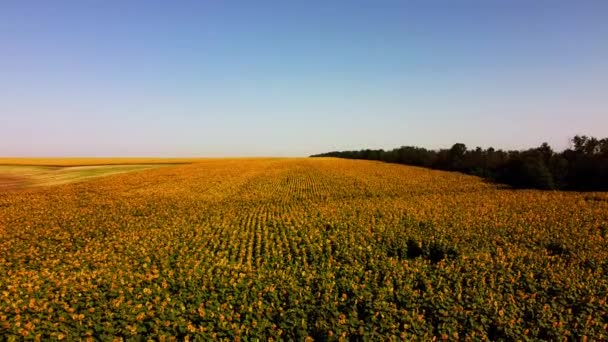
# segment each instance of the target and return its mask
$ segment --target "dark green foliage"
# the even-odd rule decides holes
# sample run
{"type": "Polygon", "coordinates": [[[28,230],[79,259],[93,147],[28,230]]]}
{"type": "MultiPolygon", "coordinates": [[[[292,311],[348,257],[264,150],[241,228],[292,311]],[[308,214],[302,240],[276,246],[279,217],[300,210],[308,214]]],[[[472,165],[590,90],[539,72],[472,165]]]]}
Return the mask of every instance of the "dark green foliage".
{"type": "Polygon", "coordinates": [[[386,237],[385,243],[386,245],[386,252],[387,256],[397,258],[402,260],[407,259],[411,259],[422,258],[430,261],[434,264],[446,259],[453,259],[457,257],[458,253],[456,249],[438,241],[423,241],[421,242],[413,238],[403,238],[396,236],[386,237]]]}
{"type": "Polygon", "coordinates": [[[417,241],[413,239],[408,239],[407,244],[406,242],[407,248],[407,258],[412,259],[423,255],[424,252],[417,241]]]}
{"type": "Polygon", "coordinates": [[[380,150],[371,150],[332,152],[315,155],[311,157],[335,157],[353,159],[378,160],[393,163],[426,167],[442,170],[463,172],[520,188],[531,188],[547,190],[555,189],[589,191],[608,191],[608,138],[600,139],[584,136],[575,136],[572,140],[572,147],[560,153],[554,152],[548,144],[544,143],[539,147],[521,151],[504,151],[491,148],[485,149],[478,147],[471,151],[462,143],[454,144],[450,149],[432,150],[417,147],[405,146],[388,151],[380,150]]]}
{"type": "Polygon", "coordinates": [[[552,241],[545,246],[547,250],[550,255],[559,256],[566,256],[570,255],[570,251],[566,245],[560,242],[552,241]]]}
{"type": "Polygon", "coordinates": [[[454,259],[458,254],[455,248],[446,245],[442,243],[437,242],[433,242],[429,245],[428,252],[428,258],[431,262],[436,263],[441,261],[445,259],[454,259]]]}
{"type": "Polygon", "coordinates": [[[517,188],[533,188],[547,190],[555,189],[555,184],[553,178],[553,176],[545,164],[541,159],[528,157],[510,160],[501,172],[497,180],[517,188]]]}

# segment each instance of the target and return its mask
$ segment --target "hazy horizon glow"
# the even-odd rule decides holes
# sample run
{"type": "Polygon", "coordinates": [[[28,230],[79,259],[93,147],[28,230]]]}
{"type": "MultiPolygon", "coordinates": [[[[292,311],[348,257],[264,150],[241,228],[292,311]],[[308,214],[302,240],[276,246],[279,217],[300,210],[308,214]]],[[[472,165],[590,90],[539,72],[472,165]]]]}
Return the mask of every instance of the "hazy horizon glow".
{"type": "Polygon", "coordinates": [[[438,149],[460,141],[472,149],[476,146],[515,149],[537,146],[545,140],[558,150],[567,147],[568,139],[577,134],[608,137],[608,2],[604,1],[318,1],[299,2],[251,1],[89,1],[4,1],[0,6],[0,156],[300,156],[337,150],[369,148],[391,149],[405,144],[438,149]]]}

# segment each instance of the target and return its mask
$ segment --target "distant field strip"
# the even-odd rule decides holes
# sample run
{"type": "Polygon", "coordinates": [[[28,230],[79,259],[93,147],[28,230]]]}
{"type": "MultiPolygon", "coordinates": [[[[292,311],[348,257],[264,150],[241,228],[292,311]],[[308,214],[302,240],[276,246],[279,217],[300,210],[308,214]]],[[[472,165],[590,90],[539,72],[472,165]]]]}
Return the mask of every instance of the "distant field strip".
{"type": "Polygon", "coordinates": [[[83,166],[94,166],[117,165],[136,165],[159,164],[188,164],[206,160],[201,158],[11,158],[0,158],[0,166],[18,165],[27,166],[83,166]]]}
{"type": "Polygon", "coordinates": [[[93,178],[112,175],[121,173],[146,170],[155,168],[171,166],[173,164],[148,164],[144,165],[108,165],[86,166],[76,166],[66,167],[50,166],[0,165],[0,189],[11,189],[35,186],[43,186],[63,184],[82,181],[93,178]]]}

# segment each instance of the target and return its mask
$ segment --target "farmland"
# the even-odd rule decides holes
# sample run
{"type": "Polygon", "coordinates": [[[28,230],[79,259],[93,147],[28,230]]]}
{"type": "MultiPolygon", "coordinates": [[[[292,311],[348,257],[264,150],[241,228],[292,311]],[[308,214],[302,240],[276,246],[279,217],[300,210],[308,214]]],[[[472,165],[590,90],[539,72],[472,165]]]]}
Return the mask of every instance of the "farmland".
{"type": "Polygon", "coordinates": [[[64,184],[78,182],[98,177],[107,176],[120,173],[138,171],[160,167],[169,166],[168,164],[142,164],[128,165],[104,165],[82,166],[42,166],[10,165],[0,165],[0,189],[11,190],[29,187],[43,186],[64,184]]]}
{"type": "MultiPolygon", "coordinates": [[[[597,339],[608,339],[608,193],[508,190],[467,175],[385,163],[327,158],[303,159],[267,159],[209,159],[113,174],[67,184],[27,187],[14,191],[0,191],[0,335],[9,339],[129,339],[152,335],[156,339],[262,340],[445,339],[597,339]]],[[[15,164],[42,166],[54,164],[48,161],[11,161],[15,164]]],[[[131,164],[148,164],[154,161],[135,161],[131,164]]],[[[114,164],[130,164],[122,159],[114,164]]]]}

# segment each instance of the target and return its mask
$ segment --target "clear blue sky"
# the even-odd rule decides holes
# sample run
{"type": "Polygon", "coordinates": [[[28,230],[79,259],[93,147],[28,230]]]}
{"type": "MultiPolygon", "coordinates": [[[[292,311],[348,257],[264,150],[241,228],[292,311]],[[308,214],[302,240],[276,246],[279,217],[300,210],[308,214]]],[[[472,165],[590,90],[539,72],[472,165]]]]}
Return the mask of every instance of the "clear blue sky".
{"type": "Polygon", "coordinates": [[[433,1],[215,1],[116,1],[104,0],[52,1],[4,0],[0,2],[0,156],[298,156],[334,150],[396,147],[408,144],[438,149],[460,141],[471,147],[524,148],[546,141],[559,150],[567,146],[568,138],[579,133],[608,137],[608,1],[433,1]]]}

